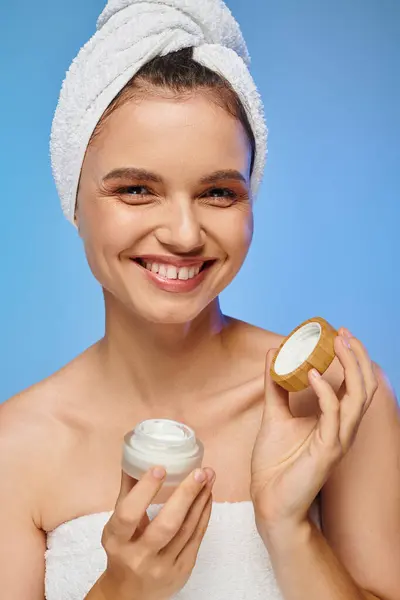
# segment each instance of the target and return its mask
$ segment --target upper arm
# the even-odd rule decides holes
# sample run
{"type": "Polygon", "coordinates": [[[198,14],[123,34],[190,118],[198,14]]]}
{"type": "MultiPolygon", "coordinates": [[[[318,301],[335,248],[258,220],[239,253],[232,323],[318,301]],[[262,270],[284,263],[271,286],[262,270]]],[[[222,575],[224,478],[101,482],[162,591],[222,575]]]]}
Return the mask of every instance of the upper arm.
{"type": "Polygon", "coordinates": [[[0,410],[0,586],[7,597],[16,600],[44,600],[45,551],[46,547],[45,534],[36,525],[34,520],[35,504],[34,496],[36,488],[35,473],[32,469],[24,446],[19,438],[18,434],[13,435],[13,417],[8,406],[1,405],[0,410]]]}
{"type": "Polygon", "coordinates": [[[321,492],[321,511],[323,532],[330,545],[354,579],[362,588],[371,592],[378,597],[391,599],[397,598],[400,585],[400,411],[393,391],[387,378],[378,365],[374,364],[378,380],[378,388],[369,407],[360,424],[356,438],[351,448],[332,473],[321,492]]]}

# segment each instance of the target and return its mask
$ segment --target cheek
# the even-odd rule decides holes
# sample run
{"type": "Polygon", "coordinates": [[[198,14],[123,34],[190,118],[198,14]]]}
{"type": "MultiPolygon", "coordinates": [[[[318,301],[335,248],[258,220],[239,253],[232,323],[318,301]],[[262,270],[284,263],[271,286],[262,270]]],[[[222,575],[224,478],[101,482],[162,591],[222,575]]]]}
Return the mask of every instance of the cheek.
{"type": "Polygon", "coordinates": [[[236,209],[229,214],[222,215],[218,236],[221,245],[233,261],[241,263],[244,259],[248,251],[253,235],[254,224],[252,211],[248,210],[236,209]]]}
{"type": "Polygon", "coordinates": [[[92,206],[89,210],[82,211],[79,221],[79,228],[89,265],[96,278],[99,279],[111,270],[111,262],[116,260],[121,253],[130,247],[139,234],[140,225],[139,220],[132,218],[132,211],[130,214],[125,210],[116,209],[117,207],[106,206],[101,208],[92,206]]]}
{"type": "Polygon", "coordinates": [[[80,230],[81,236],[85,243],[98,249],[105,249],[109,248],[119,252],[125,249],[133,238],[138,234],[141,228],[140,221],[140,215],[136,215],[128,206],[111,199],[103,201],[95,201],[90,206],[85,206],[80,217],[80,230]]]}
{"type": "Polygon", "coordinates": [[[247,247],[249,246],[252,240],[254,231],[254,218],[252,210],[251,213],[248,218],[246,224],[244,228],[244,236],[246,240],[247,247]]]}

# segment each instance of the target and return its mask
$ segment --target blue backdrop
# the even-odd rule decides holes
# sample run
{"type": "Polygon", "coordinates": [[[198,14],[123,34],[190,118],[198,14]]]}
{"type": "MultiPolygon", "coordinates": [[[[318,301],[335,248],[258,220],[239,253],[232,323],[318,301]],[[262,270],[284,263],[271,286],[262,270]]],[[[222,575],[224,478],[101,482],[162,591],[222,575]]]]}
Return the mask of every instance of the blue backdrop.
{"type": "MultiPolygon", "coordinates": [[[[387,372],[397,393],[400,389],[399,229],[400,151],[400,3],[396,0],[333,0],[329,2],[286,0],[227,0],[241,25],[252,56],[252,70],[264,99],[269,129],[269,157],[265,178],[256,209],[256,231],[252,249],[238,278],[221,296],[224,312],[284,334],[306,319],[320,314],[336,326],[345,325],[364,341],[372,356],[387,372]]],[[[95,22],[105,3],[99,0],[71,0],[60,2],[22,0],[2,6],[0,73],[2,219],[1,252],[1,362],[0,401],[52,373],[103,334],[102,295],[87,266],[79,238],[62,215],[51,174],[48,147],[50,127],[62,79],[74,55],[94,32],[95,22]]]]}

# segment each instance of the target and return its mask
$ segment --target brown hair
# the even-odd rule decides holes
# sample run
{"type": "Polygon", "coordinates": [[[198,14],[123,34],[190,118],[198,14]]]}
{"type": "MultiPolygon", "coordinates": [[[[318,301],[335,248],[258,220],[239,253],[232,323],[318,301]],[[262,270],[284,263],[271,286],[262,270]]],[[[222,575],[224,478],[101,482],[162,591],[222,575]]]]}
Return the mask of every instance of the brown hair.
{"type": "Polygon", "coordinates": [[[215,72],[197,62],[193,58],[193,48],[189,47],[163,56],[157,56],[143,66],[128,82],[115,97],[103,113],[93,132],[88,145],[99,135],[106,120],[116,109],[128,101],[148,93],[154,93],[154,87],[159,89],[157,93],[163,90],[174,93],[178,99],[184,99],[192,92],[200,90],[209,95],[212,100],[241,122],[248,136],[252,153],[250,174],[253,170],[255,151],[255,138],[243,105],[235,91],[227,80],[215,72]]]}

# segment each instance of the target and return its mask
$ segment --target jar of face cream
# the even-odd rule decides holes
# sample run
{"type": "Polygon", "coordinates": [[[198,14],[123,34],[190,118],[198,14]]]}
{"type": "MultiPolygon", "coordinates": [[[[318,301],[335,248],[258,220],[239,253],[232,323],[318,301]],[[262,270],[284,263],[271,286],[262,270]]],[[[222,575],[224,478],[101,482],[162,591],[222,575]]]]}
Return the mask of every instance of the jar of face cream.
{"type": "Polygon", "coordinates": [[[300,324],[283,340],[272,361],[270,371],[273,380],[289,392],[296,392],[305,389],[309,386],[308,372],[314,367],[321,375],[328,369],[335,357],[334,341],[338,334],[335,328],[322,317],[315,317],[300,324]]]}
{"type": "Polygon", "coordinates": [[[194,469],[201,466],[204,453],[204,447],[200,440],[196,438],[195,433],[191,428],[182,423],[167,419],[150,419],[141,422],[131,431],[124,436],[122,468],[129,476],[139,480],[148,469],[156,465],[164,466],[167,474],[163,485],[172,486],[178,485],[194,469]]]}

